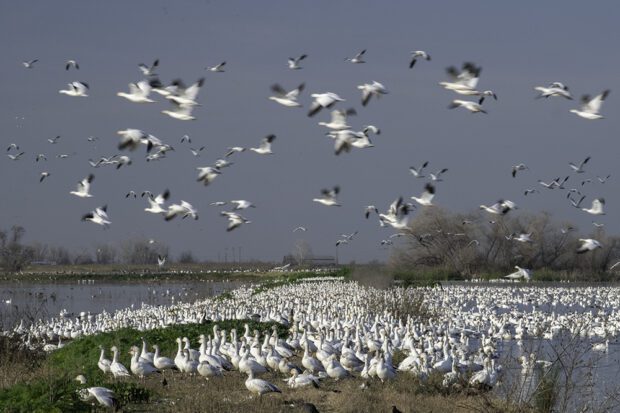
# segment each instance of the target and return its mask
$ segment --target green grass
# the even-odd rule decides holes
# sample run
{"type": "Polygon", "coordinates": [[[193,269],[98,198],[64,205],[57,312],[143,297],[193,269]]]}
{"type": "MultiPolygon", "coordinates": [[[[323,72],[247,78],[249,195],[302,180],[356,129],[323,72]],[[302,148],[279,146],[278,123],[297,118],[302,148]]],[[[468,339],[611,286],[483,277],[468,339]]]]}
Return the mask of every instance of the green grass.
{"type": "Polygon", "coordinates": [[[228,331],[235,327],[242,335],[246,322],[251,331],[271,332],[272,326],[276,326],[279,335],[284,338],[287,334],[287,330],[283,325],[273,322],[261,323],[250,320],[234,320],[214,323],[176,325],[142,332],[127,328],[112,332],[83,337],[67,344],[48,356],[33,379],[26,383],[20,383],[0,391],[0,412],[78,412],[89,411],[90,406],[79,399],[76,394],[79,385],[74,379],[79,373],[87,376],[88,386],[104,386],[114,390],[122,405],[148,402],[153,396],[152,391],[133,381],[114,381],[110,375],[104,375],[97,365],[100,353],[99,346],[106,348],[106,357],[111,359],[110,347],[116,345],[120,350],[120,361],[129,368],[130,362],[129,350],[132,345],[142,347],[141,336],[145,339],[149,345],[158,344],[162,354],[173,358],[177,350],[176,337],[189,337],[193,348],[198,348],[200,334],[213,335],[213,327],[216,323],[220,329],[228,331]]]}

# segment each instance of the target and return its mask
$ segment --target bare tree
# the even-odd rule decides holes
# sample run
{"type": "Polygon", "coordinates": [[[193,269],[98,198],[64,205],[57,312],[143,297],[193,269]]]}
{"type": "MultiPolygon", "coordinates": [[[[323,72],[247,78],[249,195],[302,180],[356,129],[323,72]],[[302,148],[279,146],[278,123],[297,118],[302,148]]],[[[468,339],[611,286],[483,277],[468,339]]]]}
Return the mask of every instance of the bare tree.
{"type": "Polygon", "coordinates": [[[164,256],[168,256],[168,247],[160,243],[154,244],[150,243],[148,240],[142,239],[134,240],[125,241],[122,248],[123,254],[123,261],[128,264],[141,265],[145,265],[156,264],[159,255],[164,256]]]}
{"type": "Polygon", "coordinates": [[[25,233],[25,229],[18,225],[16,225],[11,228],[10,232],[4,231],[0,231],[0,263],[5,270],[11,272],[19,272],[32,261],[33,253],[32,248],[21,244],[21,239],[25,233]]]}
{"type": "Polygon", "coordinates": [[[293,253],[298,265],[303,265],[305,260],[313,255],[312,249],[308,242],[300,239],[295,242],[293,253]]]}
{"type": "Polygon", "coordinates": [[[117,252],[116,248],[112,245],[107,244],[97,245],[95,252],[95,263],[105,265],[115,263],[117,258],[117,252]]]}

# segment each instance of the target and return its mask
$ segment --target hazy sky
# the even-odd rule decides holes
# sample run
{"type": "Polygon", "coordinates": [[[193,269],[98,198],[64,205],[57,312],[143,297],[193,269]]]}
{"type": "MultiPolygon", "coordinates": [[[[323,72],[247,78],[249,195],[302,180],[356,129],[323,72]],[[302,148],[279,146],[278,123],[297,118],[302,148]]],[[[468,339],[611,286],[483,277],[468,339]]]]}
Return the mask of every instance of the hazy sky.
{"type": "Polygon", "coordinates": [[[138,237],[156,238],[170,245],[173,256],[190,248],[200,259],[215,259],[228,248],[241,246],[243,258],[281,259],[299,238],[307,240],[316,254],[333,254],[339,234],[360,231],[356,240],[340,249],[341,261],[385,259],[390,253],[378,243],[394,231],[380,228],[376,219],[364,220],[363,205],[374,204],[384,211],[395,197],[419,195],[425,182],[410,175],[408,168],[428,159],[430,171],[446,167],[445,182],[437,184],[436,204],[452,211],[470,211],[501,198],[512,199],[526,212],[549,211],[559,219],[574,221],[584,233],[590,231],[592,217],[570,206],[563,191],[547,191],[536,183],[571,174],[568,187],[580,187],[589,198],[605,196],[609,216],[595,218],[615,234],[620,228],[615,212],[619,203],[618,85],[620,2],[452,2],[304,1],[105,1],[13,1],[0,4],[0,84],[2,149],[14,141],[27,153],[19,162],[0,157],[3,194],[0,198],[0,228],[20,224],[27,229],[27,240],[67,246],[73,250],[138,237]],[[115,95],[142,77],[136,64],[160,58],[159,74],[165,83],[180,77],[188,84],[203,76],[207,78],[192,122],[177,121],[160,113],[170,105],[155,93],[156,104],[134,104],[115,95]],[[316,122],[328,120],[328,110],[308,119],[309,94],[333,91],[348,100],[339,108],[355,107],[359,113],[348,122],[358,130],[367,123],[379,126],[383,133],[372,140],[376,147],[335,156],[332,142],[316,122]],[[471,60],[483,68],[478,88],[495,90],[500,100],[485,102],[488,115],[446,109],[451,100],[459,97],[439,87],[448,65],[458,65],[471,60]],[[86,160],[117,154],[117,129],[142,128],[175,147],[166,160],[146,163],[143,148],[129,154],[134,164],[117,170],[111,167],[91,168],[86,160]],[[606,119],[589,122],[568,112],[579,103],[557,99],[535,100],[533,86],[563,81],[575,96],[613,90],[601,110],[606,119]],[[183,199],[197,207],[201,219],[166,222],[159,216],[145,213],[145,199],[124,199],[128,190],[160,192],[169,187],[173,202],[183,199]],[[255,146],[269,133],[277,134],[272,157],[246,152],[232,156],[233,164],[207,188],[196,182],[196,167],[210,165],[232,145],[255,146]],[[227,234],[227,222],[209,202],[245,198],[258,206],[241,213],[253,222],[227,234]],[[306,81],[302,109],[286,108],[268,100],[270,85],[278,81],[286,90],[306,81]],[[391,93],[362,109],[357,84],[379,80],[391,93]],[[80,220],[81,215],[105,203],[113,225],[108,230],[80,220]],[[341,185],[341,208],[330,208],[312,202],[322,188],[341,185]],[[73,80],[86,81],[91,86],[89,98],[74,98],[57,93],[73,80]],[[93,172],[92,199],[81,199],[68,194],[79,180],[93,172]],[[433,58],[408,70],[410,50],[427,50],[433,58]],[[572,174],[567,162],[580,160],[591,154],[586,174],[572,174]],[[193,139],[192,147],[207,146],[201,157],[195,159],[180,138],[187,133],[193,139]],[[287,57],[308,54],[301,71],[288,70],[287,57]],[[343,61],[365,47],[367,64],[354,65],[343,61]],[[607,184],[592,183],[581,188],[581,179],[612,175],[607,184]],[[531,169],[511,178],[511,165],[524,161],[531,169]],[[227,60],[226,73],[209,73],[203,68],[227,60]],[[63,69],[66,59],[77,59],[80,71],[63,69]],[[32,70],[23,68],[22,60],[40,59],[32,70]],[[523,190],[537,186],[542,193],[523,197],[523,190]],[[36,153],[46,153],[49,161],[34,163],[36,153]],[[45,170],[53,174],[39,185],[39,173],[45,170]],[[309,227],[307,233],[291,233],[298,224],[309,227]],[[94,145],[86,140],[89,135],[101,138],[94,145]],[[76,154],[67,159],[56,159],[60,153],[76,154]],[[46,140],[61,134],[56,146],[46,140]]]}

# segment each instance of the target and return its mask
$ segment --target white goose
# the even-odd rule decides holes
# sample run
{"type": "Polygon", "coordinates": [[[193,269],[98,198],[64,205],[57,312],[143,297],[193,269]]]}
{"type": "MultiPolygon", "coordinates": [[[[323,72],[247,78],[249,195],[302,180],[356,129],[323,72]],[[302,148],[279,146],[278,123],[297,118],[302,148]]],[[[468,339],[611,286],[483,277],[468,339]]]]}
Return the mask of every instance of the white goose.
{"type": "Polygon", "coordinates": [[[597,198],[592,201],[592,205],[591,208],[581,208],[581,210],[590,214],[595,215],[605,215],[604,208],[605,203],[605,199],[603,198],[597,198]]]}
{"type": "Polygon", "coordinates": [[[301,83],[298,87],[288,92],[282,88],[279,84],[275,84],[271,86],[271,90],[277,95],[269,97],[269,99],[275,101],[275,102],[287,107],[301,107],[301,104],[297,100],[300,94],[303,90],[306,84],[301,83]]]}
{"type": "Polygon", "coordinates": [[[260,398],[264,394],[273,392],[277,393],[281,393],[281,391],[278,387],[273,384],[261,379],[254,378],[254,374],[252,370],[249,370],[248,377],[245,382],[246,388],[251,392],[257,394],[260,398]]]}
{"type": "Polygon", "coordinates": [[[129,83],[129,93],[122,92],[118,92],[116,96],[122,97],[132,102],[137,103],[152,103],[156,102],[148,97],[151,91],[151,87],[148,81],[143,80],[136,83],[129,83]]]}
{"type": "Polygon", "coordinates": [[[300,62],[306,58],[307,58],[307,54],[302,54],[302,55],[296,58],[289,57],[288,62],[288,68],[294,70],[298,70],[303,68],[300,66],[300,62]]]}
{"type": "Polygon", "coordinates": [[[324,195],[320,198],[314,198],[313,201],[320,203],[327,206],[341,206],[337,200],[337,195],[339,194],[340,190],[339,186],[334,186],[332,190],[324,189],[320,192],[324,195]]]}
{"type": "Polygon", "coordinates": [[[412,199],[421,205],[426,206],[433,206],[433,205],[432,201],[435,195],[435,188],[432,184],[428,183],[425,186],[425,191],[418,197],[412,196],[411,199],[412,199]]]}
{"type": "Polygon", "coordinates": [[[362,91],[362,105],[365,106],[369,103],[370,99],[374,96],[378,99],[382,95],[388,94],[389,92],[381,82],[374,81],[370,84],[367,83],[357,86],[358,89],[362,91]]]}
{"type": "Polygon", "coordinates": [[[338,131],[352,128],[346,123],[347,116],[354,115],[358,113],[352,108],[345,110],[333,110],[331,113],[331,118],[330,122],[319,122],[318,124],[326,127],[333,130],[338,131]]]}
{"type": "Polygon", "coordinates": [[[581,245],[576,251],[577,254],[581,254],[585,253],[589,251],[592,251],[598,248],[603,248],[602,244],[598,241],[594,239],[580,239],[578,240],[582,243],[581,245]]]}
{"type": "Polygon", "coordinates": [[[77,189],[75,191],[71,191],[70,194],[83,198],[88,198],[93,196],[90,193],[90,185],[93,180],[94,180],[94,176],[93,174],[89,174],[86,178],[82,179],[77,185],[77,189]]]}
{"type": "Polygon", "coordinates": [[[247,224],[252,222],[251,221],[236,213],[224,211],[222,211],[220,215],[225,216],[228,218],[229,222],[227,229],[227,233],[235,229],[243,224],[247,224]]]}
{"type": "Polygon", "coordinates": [[[197,167],[196,169],[199,171],[197,181],[202,182],[206,186],[210,184],[215,178],[221,174],[220,168],[208,166],[206,167],[197,167]]]}
{"type": "Polygon", "coordinates": [[[584,167],[592,157],[588,156],[580,163],[578,165],[574,163],[570,162],[569,161],[569,165],[574,172],[579,173],[583,173],[585,172],[584,167]]]}
{"type": "Polygon", "coordinates": [[[145,76],[154,76],[156,75],[155,71],[159,64],[159,59],[156,59],[151,66],[148,66],[141,62],[138,66],[140,70],[143,74],[145,76]]]}
{"type": "Polygon", "coordinates": [[[484,96],[478,102],[461,100],[457,99],[453,100],[451,104],[447,107],[450,109],[454,109],[460,107],[464,108],[472,113],[487,113],[482,107],[481,105],[484,100],[484,96]]]}
{"type": "Polygon", "coordinates": [[[175,361],[169,358],[160,355],[160,349],[158,345],[153,345],[154,350],[155,350],[153,359],[153,363],[156,368],[163,371],[163,370],[174,369],[178,369],[178,367],[175,362],[175,361]]]}
{"type": "Polygon", "coordinates": [[[363,59],[364,54],[366,53],[366,49],[364,49],[358,53],[352,58],[347,57],[344,60],[355,64],[366,63],[363,59]]]}
{"type": "Polygon", "coordinates": [[[78,97],[88,97],[87,91],[89,90],[89,86],[86,82],[75,81],[68,84],[69,88],[65,90],[59,90],[59,94],[65,94],[69,96],[78,97]]]}
{"type": "Polygon", "coordinates": [[[95,210],[90,212],[86,214],[82,217],[82,221],[90,221],[94,223],[102,226],[106,229],[111,223],[107,214],[107,205],[103,205],[105,206],[95,208],[95,210]]]}
{"type": "Polygon", "coordinates": [[[259,147],[255,148],[248,148],[252,151],[259,154],[264,155],[269,155],[273,154],[272,150],[271,149],[271,143],[275,140],[276,136],[272,134],[270,134],[261,140],[259,147]]]}
{"type": "Polygon", "coordinates": [[[220,73],[225,72],[224,67],[226,65],[226,61],[221,62],[221,63],[214,66],[209,67],[205,68],[211,72],[213,72],[220,73]]]}
{"type": "Polygon", "coordinates": [[[110,372],[113,374],[114,378],[127,377],[131,376],[126,367],[119,362],[119,352],[117,347],[114,346],[110,349],[113,353],[113,359],[110,365],[110,372]]]}
{"type": "Polygon", "coordinates": [[[102,387],[90,387],[78,390],[78,393],[81,399],[86,402],[90,402],[95,400],[103,406],[110,408],[114,408],[118,405],[118,401],[114,392],[108,388],[102,387]]]}
{"type": "Polygon", "coordinates": [[[535,98],[544,98],[555,97],[555,96],[559,97],[563,97],[572,101],[572,97],[567,86],[560,82],[552,82],[548,87],[538,86],[533,88],[541,93],[535,98]]]}
{"type": "Polygon", "coordinates": [[[509,200],[499,200],[494,204],[490,206],[480,205],[480,209],[482,209],[492,214],[499,215],[504,215],[508,213],[511,209],[516,209],[516,204],[509,200]]]}
{"type": "Polygon", "coordinates": [[[409,65],[409,69],[413,68],[416,63],[418,58],[425,59],[423,60],[430,61],[431,57],[427,52],[423,51],[412,51],[410,52],[411,56],[411,59],[409,65]]]}
{"type": "Polygon", "coordinates": [[[100,345],[99,347],[101,351],[99,360],[98,361],[98,367],[105,373],[111,372],[110,370],[111,362],[110,360],[105,358],[105,352],[104,347],[100,345]]]}
{"type": "Polygon", "coordinates": [[[593,120],[602,119],[603,117],[599,112],[603,103],[609,94],[610,90],[607,89],[600,94],[592,98],[588,95],[584,95],[581,99],[582,105],[580,109],[571,109],[570,112],[574,113],[578,116],[589,120],[593,120]]]}
{"type": "Polygon", "coordinates": [[[337,102],[341,102],[346,101],[336,94],[331,92],[325,92],[327,93],[315,94],[310,95],[314,100],[309,109],[308,116],[311,117],[318,113],[322,108],[330,108],[337,102]]]}
{"type": "Polygon", "coordinates": [[[162,214],[167,212],[167,209],[163,208],[164,203],[170,197],[170,192],[167,188],[163,193],[158,195],[155,197],[149,192],[143,192],[141,197],[147,196],[147,200],[149,204],[149,207],[145,208],[144,211],[155,214],[162,214]]]}

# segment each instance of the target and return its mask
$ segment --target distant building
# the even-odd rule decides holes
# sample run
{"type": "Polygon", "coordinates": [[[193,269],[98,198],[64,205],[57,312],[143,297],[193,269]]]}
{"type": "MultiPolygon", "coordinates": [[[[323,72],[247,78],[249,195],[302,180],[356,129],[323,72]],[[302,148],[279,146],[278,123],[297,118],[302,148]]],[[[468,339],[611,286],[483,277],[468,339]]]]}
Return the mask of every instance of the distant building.
{"type": "Polygon", "coordinates": [[[302,265],[314,267],[315,266],[319,267],[330,266],[337,266],[337,259],[333,256],[315,256],[305,257],[299,263],[298,258],[290,254],[283,257],[282,264],[284,265],[288,264],[295,265],[302,265]]]}

